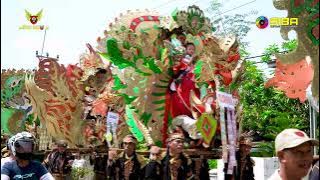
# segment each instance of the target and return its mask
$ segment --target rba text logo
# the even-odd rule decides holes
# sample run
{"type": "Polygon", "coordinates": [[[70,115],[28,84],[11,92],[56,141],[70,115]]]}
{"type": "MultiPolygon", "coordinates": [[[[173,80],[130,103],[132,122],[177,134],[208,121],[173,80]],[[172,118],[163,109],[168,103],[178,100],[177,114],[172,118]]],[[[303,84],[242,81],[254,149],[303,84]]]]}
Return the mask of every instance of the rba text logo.
{"type": "Polygon", "coordinates": [[[289,18],[285,17],[287,18],[276,17],[272,17],[271,19],[270,17],[270,27],[288,26],[298,26],[299,22],[298,23],[298,18],[289,18]]]}
{"type": "Polygon", "coordinates": [[[299,24],[298,18],[292,18],[284,17],[286,18],[278,17],[273,17],[269,19],[268,18],[264,16],[261,16],[256,19],[256,26],[261,29],[267,28],[268,26],[268,24],[271,28],[285,26],[298,26],[299,24]]]}
{"type": "Polygon", "coordinates": [[[26,25],[26,24],[19,27],[19,29],[34,30],[42,30],[46,29],[47,31],[48,27],[48,26],[41,25],[37,25],[37,24],[41,19],[42,18],[42,14],[43,10],[40,10],[37,14],[33,15],[29,12],[26,9],[25,12],[25,16],[28,22],[32,23],[28,25],[26,25]]]}

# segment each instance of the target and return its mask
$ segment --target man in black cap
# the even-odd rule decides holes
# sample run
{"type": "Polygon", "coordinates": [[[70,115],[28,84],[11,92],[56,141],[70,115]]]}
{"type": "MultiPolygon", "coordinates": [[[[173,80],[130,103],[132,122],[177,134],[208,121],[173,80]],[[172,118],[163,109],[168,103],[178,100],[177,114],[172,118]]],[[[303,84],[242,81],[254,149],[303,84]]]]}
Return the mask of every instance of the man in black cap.
{"type": "Polygon", "coordinates": [[[47,157],[44,161],[43,163],[48,170],[53,175],[56,180],[60,180],[71,179],[71,173],[73,157],[71,153],[66,152],[67,147],[68,145],[66,141],[64,140],[60,140],[56,141],[57,149],[53,150],[47,157]]]}
{"type": "Polygon", "coordinates": [[[166,180],[185,180],[194,179],[194,177],[192,167],[192,161],[187,155],[183,153],[184,141],[184,137],[182,134],[178,133],[174,133],[172,134],[171,134],[167,141],[168,143],[167,147],[167,151],[164,155],[164,158],[162,159],[163,175],[163,179],[166,180]]]}
{"type": "Polygon", "coordinates": [[[138,155],[135,151],[137,142],[136,138],[132,135],[126,135],[123,140],[123,144],[124,152],[120,153],[116,162],[117,175],[120,180],[138,180],[143,179],[144,174],[143,170],[146,164],[146,159],[142,156],[138,155]]]}

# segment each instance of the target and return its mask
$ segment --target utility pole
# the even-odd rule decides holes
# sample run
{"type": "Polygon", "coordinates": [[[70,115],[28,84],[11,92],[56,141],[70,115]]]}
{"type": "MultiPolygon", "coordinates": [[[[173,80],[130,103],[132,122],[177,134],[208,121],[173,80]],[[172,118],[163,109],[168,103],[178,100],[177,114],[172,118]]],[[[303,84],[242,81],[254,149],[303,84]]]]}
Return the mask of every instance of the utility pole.
{"type": "Polygon", "coordinates": [[[46,34],[46,29],[45,27],[44,37],[42,45],[41,56],[43,55],[43,51],[45,42],[46,34]]]}

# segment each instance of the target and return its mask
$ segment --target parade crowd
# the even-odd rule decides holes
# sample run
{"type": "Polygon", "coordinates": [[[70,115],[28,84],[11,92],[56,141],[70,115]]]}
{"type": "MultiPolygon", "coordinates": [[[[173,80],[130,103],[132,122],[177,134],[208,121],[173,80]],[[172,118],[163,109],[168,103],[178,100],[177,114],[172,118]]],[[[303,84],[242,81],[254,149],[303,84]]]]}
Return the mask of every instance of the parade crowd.
{"type": "MultiPolygon", "coordinates": [[[[90,155],[90,163],[93,167],[94,176],[90,179],[102,180],[106,179],[115,180],[137,180],[141,179],[152,180],[162,179],[167,180],[209,179],[209,167],[207,161],[202,160],[199,173],[195,173],[195,162],[188,155],[183,152],[185,139],[183,135],[179,133],[171,133],[167,141],[167,147],[166,151],[161,153],[161,149],[156,146],[151,146],[149,160],[136,152],[137,139],[132,135],[125,136],[122,142],[123,151],[119,154],[113,150],[109,150],[107,143],[99,146],[95,147],[90,155]],[[100,154],[101,150],[105,150],[109,153],[100,154]]],[[[55,180],[73,179],[71,172],[73,167],[83,167],[86,162],[81,156],[80,151],[72,154],[67,151],[68,143],[64,140],[60,140],[56,141],[55,146],[42,163],[32,159],[34,151],[35,141],[34,136],[28,132],[21,132],[11,137],[7,142],[8,156],[1,159],[1,180],[14,179],[28,179],[55,180]]],[[[318,141],[308,137],[306,133],[297,129],[286,129],[276,136],[275,143],[276,154],[279,159],[280,167],[268,180],[290,180],[301,179],[307,175],[310,180],[318,179],[319,173],[319,161],[317,161],[312,168],[313,160],[312,148],[319,145],[318,141]]],[[[233,175],[229,175],[225,173],[225,179],[247,180],[258,179],[254,175],[253,170],[254,162],[250,156],[250,152],[252,145],[251,139],[240,138],[239,143],[239,151],[237,151],[237,167],[235,167],[233,175]]],[[[226,162],[225,167],[228,167],[226,162]]]]}
{"type": "MultiPolygon", "coordinates": [[[[188,155],[183,152],[184,144],[184,136],[179,133],[172,133],[168,138],[166,151],[162,153],[160,148],[156,146],[151,146],[149,160],[136,152],[137,139],[132,135],[126,135],[122,142],[123,148],[123,152],[119,154],[112,150],[108,150],[107,142],[95,148],[90,156],[90,163],[93,167],[94,175],[91,179],[101,180],[105,179],[118,180],[136,180],[140,179],[153,180],[164,179],[166,180],[209,179],[209,167],[206,160],[202,161],[199,173],[195,173],[195,163],[188,155]],[[104,156],[97,152],[105,151],[104,156]]],[[[69,179],[74,179],[71,175],[72,167],[77,166],[81,167],[86,161],[80,157],[80,151],[73,154],[67,152],[68,143],[64,140],[60,140],[56,141],[55,146],[42,163],[31,158],[34,152],[35,139],[32,134],[25,132],[21,132],[11,137],[7,142],[8,156],[1,159],[1,180],[12,179],[34,179],[49,180],[54,179],[58,180],[69,179]]],[[[275,140],[275,147],[277,155],[279,159],[280,167],[268,180],[290,180],[301,179],[308,174],[310,180],[318,179],[319,175],[319,161],[316,162],[312,168],[313,157],[312,150],[313,146],[319,145],[319,141],[309,138],[305,132],[295,129],[287,129],[278,134],[275,140]]],[[[225,172],[225,179],[232,179],[249,180],[254,179],[253,168],[255,164],[250,156],[250,152],[252,145],[251,139],[240,138],[239,145],[239,151],[237,151],[237,167],[235,167],[233,175],[227,175],[225,172]]]]}

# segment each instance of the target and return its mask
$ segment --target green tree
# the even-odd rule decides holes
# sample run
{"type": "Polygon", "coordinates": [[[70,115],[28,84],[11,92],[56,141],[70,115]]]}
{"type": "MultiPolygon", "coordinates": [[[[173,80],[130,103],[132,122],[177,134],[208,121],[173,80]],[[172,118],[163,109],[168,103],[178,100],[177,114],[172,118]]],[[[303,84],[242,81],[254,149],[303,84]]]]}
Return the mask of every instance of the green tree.
{"type": "MultiPolygon", "coordinates": [[[[264,149],[272,143],[278,133],[287,128],[295,128],[308,131],[309,119],[309,105],[306,103],[302,104],[299,100],[286,97],[284,93],[273,88],[265,88],[264,85],[263,73],[251,62],[245,62],[245,67],[246,71],[244,72],[242,81],[239,88],[240,94],[240,102],[243,108],[243,112],[241,118],[243,131],[254,131],[257,140],[262,140],[269,141],[269,144],[261,144],[262,148],[260,149],[264,149]]],[[[263,154],[266,156],[274,155],[274,151],[268,151],[263,154]]]]}
{"type": "MultiPolygon", "coordinates": [[[[260,143],[260,150],[254,154],[260,156],[270,156],[274,155],[274,146],[273,141],[278,133],[287,128],[295,128],[308,131],[309,119],[309,103],[302,103],[297,99],[289,99],[284,93],[273,88],[264,88],[265,81],[263,72],[259,70],[254,62],[244,61],[244,67],[245,70],[240,79],[241,79],[235,87],[238,88],[240,96],[240,101],[243,110],[241,118],[243,131],[254,131],[256,140],[267,141],[264,143],[260,143]]],[[[270,45],[265,51],[267,55],[263,57],[265,62],[269,62],[273,53],[283,50],[291,51],[295,49],[297,41],[293,40],[292,41],[284,42],[280,48],[276,45],[270,45]]]]}
{"type": "Polygon", "coordinates": [[[269,45],[264,51],[264,56],[261,58],[262,62],[266,62],[267,63],[271,61],[272,59],[272,55],[274,55],[276,53],[284,52],[282,53],[290,52],[296,49],[297,45],[297,40],[295,39],[288,41],[282,43],[280,48],[279,45],[275,44],[269,45]]]}
{"type": "Polygon", "coordinates": [[[243,122],[243,129],[248,131],[253,129],[263,140],[273,140],[277,134],[284,129],[290,127],[307,130],[308,126],[309,109],[307,103],[303,104],[297,99],[289,99],[284,93],[273,88],[264,88],[264,82],[263,73],[258,69],[254,63],[250,62],[245,62],[245,71],[242,76],[242,80],[239,85],[240,99],[241,104],[243,107],[243,114],[242,118],[243,122]]]}
{"type": "Polygon", "coordinates": [[[245,36],[246,37],[251,28],[249,27],[252,25],[252,21],[247,20],[251,15],[255,15],[258,13],[256,10],[252,10],[249,12],[241,14],[237,14],[231,15],[226,14],[222,15],[223,14],[222,10],[223,4],[219,3],[218,0],[214,0],[210,2],[210,6],[207,8],[207,12],[211,15],[211,21],[215,30],[214,35],[218,37],[224,37],[228,35],[236,35],[239,41],[241,46],[243,47],[247,46],[250,42],[245,41],[245,36]]]}

